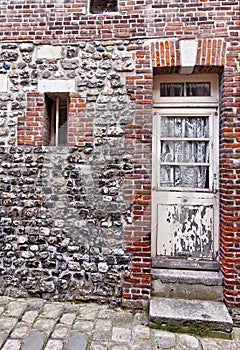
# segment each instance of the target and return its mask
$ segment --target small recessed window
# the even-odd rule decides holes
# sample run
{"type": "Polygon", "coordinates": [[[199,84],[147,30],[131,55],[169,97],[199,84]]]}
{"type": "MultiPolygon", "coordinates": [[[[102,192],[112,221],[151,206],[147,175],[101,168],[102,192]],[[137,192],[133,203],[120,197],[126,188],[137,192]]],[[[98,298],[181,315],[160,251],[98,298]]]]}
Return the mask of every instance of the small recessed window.
{"type": "Polygon", "coordinates": [[[90,13],[95,14],[101,14],[109,12],[117,12],[118,10],[118,5],[117,0],[90,0],[90,7],[89,9],[90,13]]]}
{"type": "Polygon", "coordinates": [[[67,145],[68,121],[68,117],[69,93],[46,93],[45,96],[46,107],[46,111],[48,123],[48,144],[51,145],[59,146],[63,145],[67,145]]]}

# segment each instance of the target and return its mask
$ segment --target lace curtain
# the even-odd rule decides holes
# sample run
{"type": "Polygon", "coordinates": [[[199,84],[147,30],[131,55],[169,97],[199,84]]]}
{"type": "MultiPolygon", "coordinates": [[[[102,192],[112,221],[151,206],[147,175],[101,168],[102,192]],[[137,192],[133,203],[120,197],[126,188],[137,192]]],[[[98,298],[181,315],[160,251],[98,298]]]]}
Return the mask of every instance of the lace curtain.
{"type": "Polygon", "coordinates": [[[205,117],[162,117],[161,128],[161,152],[160,161],[161,165],[160,170],[160,185],[166,187],[183,187],[204,188],[208,187],[208,174],[209,152],[209,128],[208,119],[205,117]],[[172,165],[168,163],[175,163],[172,165]]]}

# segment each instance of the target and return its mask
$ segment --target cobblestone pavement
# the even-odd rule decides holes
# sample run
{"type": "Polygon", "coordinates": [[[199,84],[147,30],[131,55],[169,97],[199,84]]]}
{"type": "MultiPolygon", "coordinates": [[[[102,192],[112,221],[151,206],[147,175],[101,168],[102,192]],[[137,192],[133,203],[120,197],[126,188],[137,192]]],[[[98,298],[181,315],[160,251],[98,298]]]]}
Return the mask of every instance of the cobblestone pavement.
{"type": "Polygon", "coordinates": [[[0,297],[0,348],[3,350],[39,350],[43,349],[48,350],[152,350],[163,349],[188,350],[192,349],[197,350],[233,350],[240,349],[240,329],[235,328],[232,334],[234,340],[223,340],[215,338],[207,338],[194,336],[186,334],[176,334],[165,331],[156,330],[148,328],[148,318],[145,312],[125,310],[119,308],[115,309],[111,308],[107,305],[100,305],[93,303],[83,303],[79,304],[56,302],[49,302],[39,299],[16,299],[5,297],[0,297]]]}

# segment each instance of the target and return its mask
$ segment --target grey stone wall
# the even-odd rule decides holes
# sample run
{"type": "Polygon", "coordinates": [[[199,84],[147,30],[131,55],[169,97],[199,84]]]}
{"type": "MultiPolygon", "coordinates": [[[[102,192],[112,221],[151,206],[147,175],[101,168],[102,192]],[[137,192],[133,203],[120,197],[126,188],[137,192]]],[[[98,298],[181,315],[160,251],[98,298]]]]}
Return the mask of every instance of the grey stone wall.
{"type": "Polygon", "coordinates": [[[131,269],[131,256],[126,254],[123,238],[124,226],[132,223],[132,204],[126,200],[124,190],[125,175],[133,172],[132,152],[125,148],[125,124],[134,123],[134,105],[126,88],[126,74],[134,74],[134,63],[128,50],[129,41],[117,41],[115,42],[82,42],[78,45],[65,47],[35,46],[31,43],[16,44],[12,43],[2,44],[0,55],[0,157],[1,161],[0,172],[0,293],[15,296],[39,296],[55,300],[90,300],[107,301],[117,305],[121,300],[121,288],[123,277],[129,274],[131,269]],[[94,141],[84,147],[20,146],[17,140],[17,126],[19,118],[26,117],[27,92],[38,92],[38,80],[75,80],[75,91],[80,92],[86,101],[86,119],[89,115],[94,121],[93,129],[94,141]]]}
{"type": "Polygon", "coordinates": [[[5,43],[1,44],[0,57],[0,145],[17,145],[17,124],[19,117],[23,117],[26,112],[26,96],[28,92],[39,92],[38,81],[56,80],[56,87],[58,80],[74,81],[75,89],[88,102],[87,115],[94,115],[96,125],[101,123],[111,127],[107,136],[122,136],[123,132],[120,126],[129,122],[129,116],[133,116],[134,106],[125,87],[126,77],[135,73],[135,63],[132,58],[133,46],[131,41],[107,41],[81,42],[77,45],[68,46],[34,45],[30,43],[5,43]],[[132,52],[128,47],[132,46],[132,52]]]}
{"type": "Polygon", "coordinates": [[[129,167],[129,158],[122,154],[116,155],[110,162],[106,161],[95,163],[92,148],[42,147],[29,148],[23,147],[2,147],[0,151],[1,163],[0,173],[1,181],[1,204],[0,253],[1,257],[0,270],[1,276],[0,280],[1,294],[7,293],[14,296],[35,295],[53,299],[74,300],[84,299],[109,300],[113,303],[119,303],[121,295],[121,282],[122,274],[128,271],[130,259],[125,253],[122,236],[122,228],[125,222],[131,221],[131,211],[123,199],[122,186],[123,179],[120,172],[129,167]],[[116,167],[112,168],[111,163],[115,160],[116,167]]]}

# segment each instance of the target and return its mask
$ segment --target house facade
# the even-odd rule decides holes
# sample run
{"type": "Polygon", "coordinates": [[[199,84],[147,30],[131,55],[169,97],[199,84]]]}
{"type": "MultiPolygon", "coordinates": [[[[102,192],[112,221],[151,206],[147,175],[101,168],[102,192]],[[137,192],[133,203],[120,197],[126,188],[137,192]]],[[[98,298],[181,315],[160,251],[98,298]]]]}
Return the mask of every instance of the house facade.
{"type": "Polygon", "coordinates": [[[224,283],[224,300],[229,308],[237,310],[240,306],[239,282],[240,256],[240,181],[239,158],[240,146],[239,131],[240,99],[239,2],[232,0],[153,0],[130,1],[42,0],[3,1],[0,5],[0,131],[1,178],[0,289],[2,295],[19,296],[38,296],[52,300],[92,300],[133,307],[143,307],[148,304],[151,294],[151,271],[153,267],[187,269],[206,271],[221,271],[224,283]]]}

